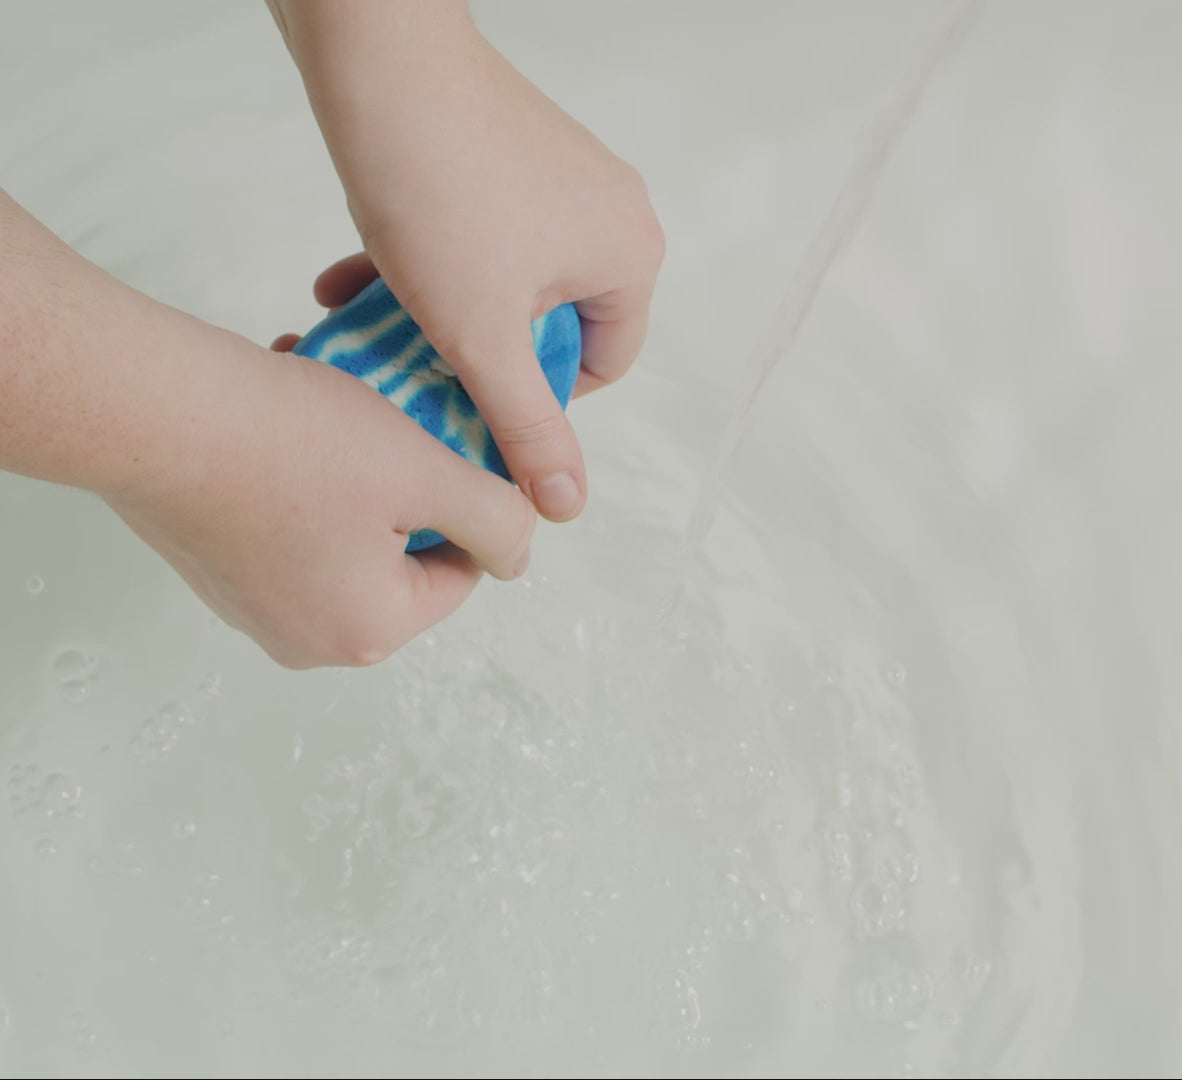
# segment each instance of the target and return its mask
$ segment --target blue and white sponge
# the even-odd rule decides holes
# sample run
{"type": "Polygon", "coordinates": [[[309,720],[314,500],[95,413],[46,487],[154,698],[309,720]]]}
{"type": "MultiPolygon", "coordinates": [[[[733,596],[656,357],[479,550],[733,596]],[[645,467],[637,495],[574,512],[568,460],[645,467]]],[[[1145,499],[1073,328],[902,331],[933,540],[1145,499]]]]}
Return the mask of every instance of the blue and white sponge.
{"type": "MultiPolygon", "coordinates": [[[[509,480],[509,472],[488,428],[454,372],[432,346],[380,278],[316,326],[294,346],[293,352],[330,364],[361,379],[399,407],[418,424],[464,458],[509,480]]],[[[558,401],[565,408],[572,394],[581,359],[581,332],[579,318],[573,306],[565,303],[532,322],[534,352],[558,401]]],[[[407,552],[419,551],[444,542],[444,537],[433,531],[421,530],[410,535],[407,552]]]]}

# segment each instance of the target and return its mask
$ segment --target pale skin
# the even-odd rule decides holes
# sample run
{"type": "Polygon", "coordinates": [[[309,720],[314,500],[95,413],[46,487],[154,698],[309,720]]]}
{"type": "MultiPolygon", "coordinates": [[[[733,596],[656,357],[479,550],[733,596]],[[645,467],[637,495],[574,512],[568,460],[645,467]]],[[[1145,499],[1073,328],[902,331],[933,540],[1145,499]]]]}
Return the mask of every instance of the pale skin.
{"type": "Polygon", "coordinates": [[[584,323],[584,357],[576,394],[620,378],[639,352],[664,241],[640,177],[521,76],[476,32],[464,4],[453,0],[273,0],[268,4],[298,65],[365,249],[323,272],[314,293],[327,308],[345,302],[379,272],[458,374],[489,424],[518,487],[471,465],[426,434],[378,394],[346,374],[287,352],[295,338],[286,334],[269,350],[150,300],[79,257],[0,192],[0,468],[95,491],[174,567],[217,614],[252,637],[278,662],[292,668],[376,663],[463,603],[483,572],[508,580],[525,572],[536,513],[560,522],[578,515],[586,498],[586,475],[576,437],[543,378],[530,344],[529,319],[562,302],[575,302],[584,323]],[[411,530],[437,528],[455,544],[412,556],[404,551],[411,530]]]}

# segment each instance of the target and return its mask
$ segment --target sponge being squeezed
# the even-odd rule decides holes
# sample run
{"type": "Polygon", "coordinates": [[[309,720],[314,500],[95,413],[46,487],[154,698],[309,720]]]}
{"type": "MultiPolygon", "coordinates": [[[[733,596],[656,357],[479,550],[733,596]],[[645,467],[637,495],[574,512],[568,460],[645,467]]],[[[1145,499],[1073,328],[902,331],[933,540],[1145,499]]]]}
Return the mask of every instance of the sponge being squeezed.
{"type": "MultiPolygon", "coordinates": [[[[399,407],[418,424],[464,458],[509,480],[509,472],[491,434],[454,372],[379,278],[317,325],[294,346],[295,353],[330,364],[361,379],[399,407]]],[[[550,386],[563,408],[569,403],[581,361],[581,328],[575,307],[566,303],[537,318],[531,325],[534,350],[550,386]]],[[[443,543],[446,538],[431,530],[412,532],[406,551],[415,552],[443,543]]]]}

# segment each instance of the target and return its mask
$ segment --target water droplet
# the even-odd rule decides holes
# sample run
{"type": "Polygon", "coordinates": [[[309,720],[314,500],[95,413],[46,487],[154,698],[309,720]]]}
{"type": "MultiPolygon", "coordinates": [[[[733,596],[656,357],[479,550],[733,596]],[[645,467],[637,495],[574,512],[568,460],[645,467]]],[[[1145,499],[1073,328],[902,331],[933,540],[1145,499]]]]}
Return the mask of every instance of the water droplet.
{"type": "Polygon", "coordinates": [[[39,575],[33,575],[28,578],[25,585],[26,590],[31,594],[39,594],[45,589],[45,581],[39,575]]]}
{"type": "Polygon", "coordinates": [[[61,685],[61,695],[68,703],[77,705],[86,701],[90,694],[91,684],[87,678],[65,680],[61,685]]]}
{"type": "Polygon", "coordinates": [[[220,695],[221,691],[221,676],[219,672],[215,671],[208,673],[198,686],[197,691],[198,693],[207,697],[216,697],[220,695]]]}
{"type": "Polygon", "coordinates": [[[42,838],[37,842],[35,850],[39,856],[47,858],[57,854],[57,849],[53,842],[48,838],[42,838]]]}
{"type": "Polygon", "coordinates": [[[187,820],[179,820],[173,824],[171,831],[174,838],[183,839],[189,838],[195,835],[197,831],[197,826],[195,822],[187,820]]]}
{"type": "Polygon", "coordinates": [[[905,668],[900,662],[894,662],[887,669],[886,676],[888,681],[896,687],[901,687],[906,683],[907,673],[905,668]]]}

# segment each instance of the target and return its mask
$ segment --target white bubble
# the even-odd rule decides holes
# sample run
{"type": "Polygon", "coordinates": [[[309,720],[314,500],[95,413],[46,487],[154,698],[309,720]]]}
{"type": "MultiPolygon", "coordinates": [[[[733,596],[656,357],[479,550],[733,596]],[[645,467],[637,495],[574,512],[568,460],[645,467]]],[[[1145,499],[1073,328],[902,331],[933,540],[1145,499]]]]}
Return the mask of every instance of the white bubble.
{"type": "Polygon", "coordinates": [[[39,594],[44,590],[45,586],[44,580],[40,576],[34,575],[28,578],[25,585],[27,591],[31,594],[39,594]]]}
{"type": "Polygon", "coordinates": [[[894,662],[887,669],[886,676],[889,682],[896,687],[901,687],[905,684],[907,676],[905,667],[900,662],[894,662]]]}
{"type": "Polygon", "coordinates": [[[42,838],[37,842],[35,850],[38,855],[44,857],[51,857],[57,853],[57,849],[53,842],[48,838],[42,838]]]}
{"type": "Polygon", "coordinates": [[[190,838],[196,834],[197,830],[197,826],[195,822],[187,820],[181,820],[174,823],[171,830],[172,834],[175,838],[182,839],[190,838]]]}

